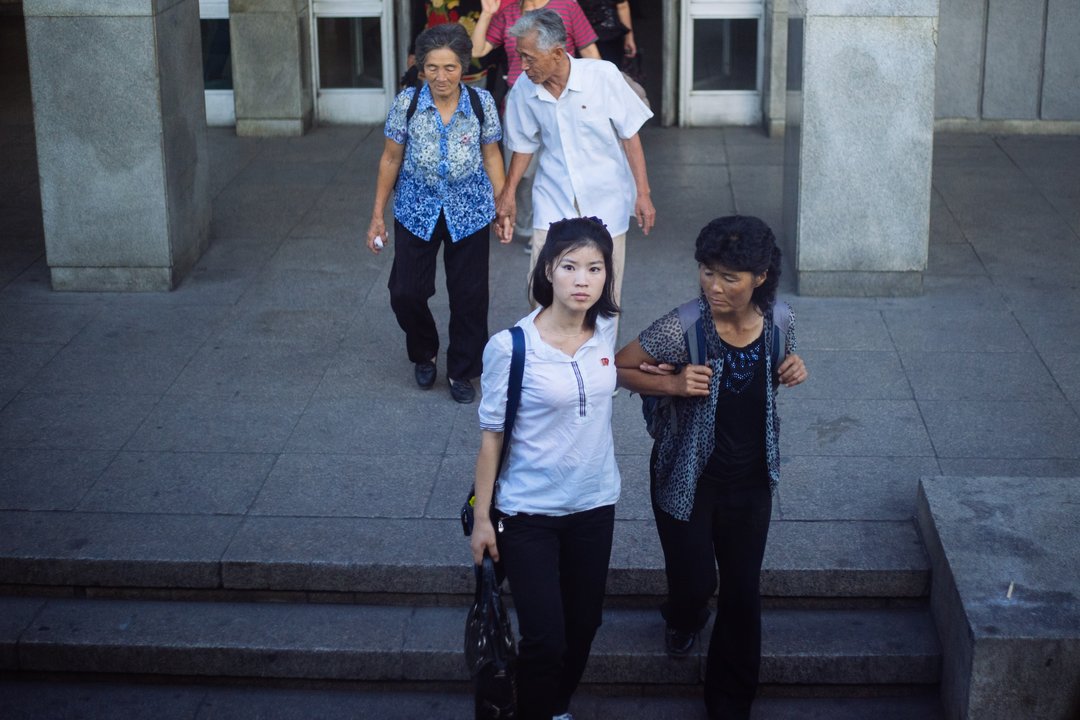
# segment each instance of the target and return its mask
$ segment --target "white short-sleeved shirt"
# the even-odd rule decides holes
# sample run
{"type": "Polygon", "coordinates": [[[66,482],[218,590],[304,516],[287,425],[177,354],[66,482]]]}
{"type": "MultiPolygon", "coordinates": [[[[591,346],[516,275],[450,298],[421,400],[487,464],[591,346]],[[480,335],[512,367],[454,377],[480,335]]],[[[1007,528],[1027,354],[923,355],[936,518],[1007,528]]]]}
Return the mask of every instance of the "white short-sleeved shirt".
{"type": "Polygon", "coordinates": [[[597,216],[606,224],[612,235],[626,233],[636,200],[636,188],[621,141],[632,137],[653,114],[629,86],[616,66],[603,60],[570,58],[571,68],[567,84],[558,100],[523,74],[513,86],[508,97],[504,123],[504,137],[509,150],[524,153],[539,153],[537,174],[533,186],[533,206],[534,228],[547,229],[550,223],[567,217],[597,216]]]}
{"type": "MultiPolygon", "coordinates": [[[[540,308],[516,323],[525,331],[526,355],[520,403],[510,441],[508,457],[500,475],[495,506],[506,514],[526,513],[559,516],[613,504],[619,499],[621,480],[615,459],[611,429],[612,395],[617,380],[614,359],[615,319],[598,317],[595,334],[571,357],[542,341],[534,323],[540,308]]],[[[491,337],[484,350],[483,394],[478,411],[481,429],[503,431],[512,346],[510,331],[504,330],[491,337]]]]}

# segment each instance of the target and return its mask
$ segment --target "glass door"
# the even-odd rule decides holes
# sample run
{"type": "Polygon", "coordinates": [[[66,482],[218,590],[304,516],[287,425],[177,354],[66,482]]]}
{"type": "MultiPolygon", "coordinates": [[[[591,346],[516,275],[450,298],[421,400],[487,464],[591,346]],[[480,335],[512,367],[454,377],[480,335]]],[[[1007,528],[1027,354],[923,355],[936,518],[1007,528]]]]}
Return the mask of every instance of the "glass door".
{"type": "Polygon", "coordinates": [[[763,2],[759,0],[691,0],[683,4],[680,70],[680,126],[751,125],[759,123],[762,117],[763,2]]]}
{"type": "Polygon", "coordinates": [[[311,6],[313,15],[313,69],[316,91],[316,113],[320,123],[382,123],[396,90],[393,48],[393,0],[314,0],[311,6]]]}
{"type": "Polygon", "coordinates": [[[207,126],[232,126],[236,125],[231,63],[231,46],[229,20],[228,0],[199,0],[201,41],[207,126]]]}

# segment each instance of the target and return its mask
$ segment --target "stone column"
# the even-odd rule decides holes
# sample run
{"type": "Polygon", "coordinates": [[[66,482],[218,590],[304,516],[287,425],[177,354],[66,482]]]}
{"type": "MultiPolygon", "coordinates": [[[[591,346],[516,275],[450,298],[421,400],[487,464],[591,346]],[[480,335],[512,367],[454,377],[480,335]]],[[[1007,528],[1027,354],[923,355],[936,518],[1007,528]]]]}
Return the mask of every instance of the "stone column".
{"type": "Polygon", "coordinates": [[[762,104],[764,128],[769,137],[783,137],[785,128],[788,39],[788,0],[766,0],[763,19],[764,25],[764,35],[765,61],[762,104]]]}
{"type": "Polygon", "coordinates": [[[241,136],[302,136],[312,126],[314,102],[310,55],[311,31],[307,0],[229,0],[231,52],[236,114],[236,133],[241,136]]]}
{"type": "Polygon", "coordinates": [[[24,7],[47,256],[54,289],[96,291],[170,290],[199,257],[208,243],[210,204],[198,8],[197,0],[25,0],[24,7]]]}
{"type": "Polygon", "coordinates": [[[858,296],[920,295],[927,261],[931,187],[936,39],[938,0],[806,0],[801,88],[801,117],[788,117],[789,124],[802,124],[794,136],[799,137],[797,198],[785,197],[785,202],[796,204],[794,229],[799,294],[809,295],[858,296]]]}

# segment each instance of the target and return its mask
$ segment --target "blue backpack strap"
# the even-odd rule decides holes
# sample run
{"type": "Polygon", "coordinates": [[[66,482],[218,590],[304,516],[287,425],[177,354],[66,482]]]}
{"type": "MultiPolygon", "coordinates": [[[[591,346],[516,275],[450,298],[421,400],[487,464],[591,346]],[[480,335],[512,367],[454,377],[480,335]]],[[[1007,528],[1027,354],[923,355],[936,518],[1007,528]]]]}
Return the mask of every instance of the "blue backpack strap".
{"type": "Polygon", "coordinates": [[[502,445],[496,476],[496,483],[508,453],[510,440],[520,401],[525,361],[526,347],[524,330],[519,326],[514,326],[509,329],[513,343],[507,394],[502,445]]]}
{"type": "Polygon", "coordinates": [[[774,374],[786,357],[787,351],[787,339],[789,334],[791,322],[791,308],[786,302],[776,301],[773,307],[773,326],[771,355],[774,374]]]}
{"type": "Polygon", "coordinates": [[[701,315],[698,300],[694,299],[683,304],[678,307],[678,313],[681,327],[685,335],[691,364],[701,365],[707,356],[704,326],[701,315]],[[695,341],[690,340],[692,334],[695,341]]]}

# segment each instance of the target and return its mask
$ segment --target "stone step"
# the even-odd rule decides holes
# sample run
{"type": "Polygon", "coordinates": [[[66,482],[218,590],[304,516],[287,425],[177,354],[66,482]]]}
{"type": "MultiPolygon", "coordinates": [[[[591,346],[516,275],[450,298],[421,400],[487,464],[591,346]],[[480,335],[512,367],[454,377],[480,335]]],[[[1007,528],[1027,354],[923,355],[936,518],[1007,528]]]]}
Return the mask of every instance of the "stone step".
{"type": "MultiPolygon", "coordinates": [[[[99,673],[321,681],[422,682],[462,682],[468,679],[462,653],[463,608],[281,603],[241,603],[17,598],[0,598],[0,670],[55,673],[99,673]]],[[[763,654],[761,682],[772,685],[843,686],[935,685],[940,675],[940,648],[927,610],[893,609],[889,610],[766,610],[763,617],[763,654]]],[[[656,611],[616,609],[607,611],[584,680],[594,684],[684,686],[700,682],[704,658],[698,653],[676,661],[663,654],[663,621],[656,611]]]]}
{"type": "MultiPolygon", "coordinates": [[[[168,515],[61,512],[0,512],[0,586],[28,586],[79,588],[161,588],[209,591],[459,595],[470,595],[473,582],[466,546],[457,519],[441,518],[386,519],[168,515]]],[[[926,598],[929,587],[929,565],[913,521],[806,522],[780,520],[772,524],[762,575],[762,592],[769,597],[820,598],[926,598]]],[[[652,521],[619,520],[616,527],[608,586],[608,596],[662,595],[665,591],[662,554],[652,521]]]]}
{"type": "MultiPolygon", "coordinates": [[[[120,717],[130,720],[264,720],[303,718],[326,720],[355,720],[362,717],[384,720],[443,720],[472,718],[472,697],[466,692],[405,692],[358,690],[320,690],[261,688],[65,683],[9,682],[0,684],[0,716],[8,720],[75,720],[111,720],[120,717]]],[[[943,716],[935,695],[908,697],[838,698],[793,698],[761,697],[755,704],[750,720],[942,720],[943,716]]],[[[697,720],[706,717],[700,699],[693,697],[635,696],[599,696],[586,689],[575,694],[572,707],[575,720],[697,720]]]]}

